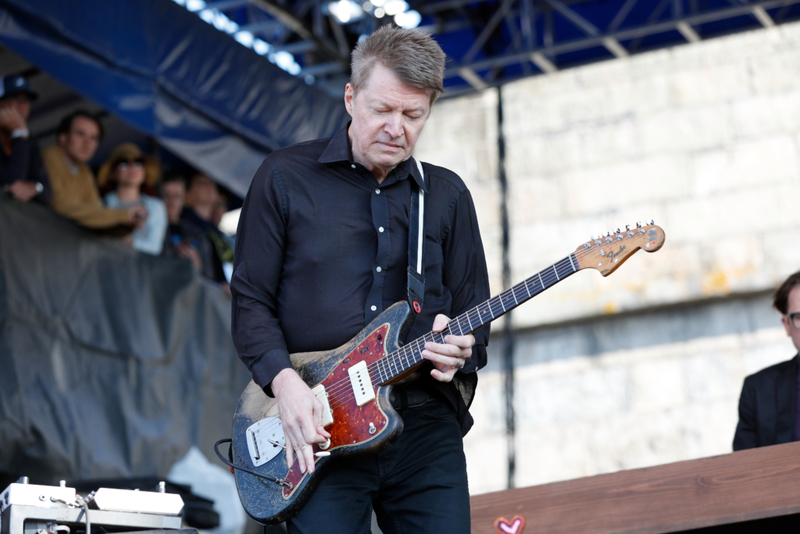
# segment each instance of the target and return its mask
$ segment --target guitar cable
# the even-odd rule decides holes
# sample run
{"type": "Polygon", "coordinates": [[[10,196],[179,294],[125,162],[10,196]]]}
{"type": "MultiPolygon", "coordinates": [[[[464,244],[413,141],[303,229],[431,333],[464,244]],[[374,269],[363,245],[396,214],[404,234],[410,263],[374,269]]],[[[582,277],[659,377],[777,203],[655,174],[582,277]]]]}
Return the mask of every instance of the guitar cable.
{"type": "Polygon", "coordinates": [[[231,470],[235,469],[269,481],[291,490],[293,488],[293,484],[285,480],[270,475],[259,473],[243,467],[234,464],[232,454],[232,438],[224,438],[217,441],[214,446],[214,450],[220,460],[228,466],[231,470]],[[228,453],[229,459],[226,459],[219,450],[218,446],[224,443],[231,443],[228,453]]]}

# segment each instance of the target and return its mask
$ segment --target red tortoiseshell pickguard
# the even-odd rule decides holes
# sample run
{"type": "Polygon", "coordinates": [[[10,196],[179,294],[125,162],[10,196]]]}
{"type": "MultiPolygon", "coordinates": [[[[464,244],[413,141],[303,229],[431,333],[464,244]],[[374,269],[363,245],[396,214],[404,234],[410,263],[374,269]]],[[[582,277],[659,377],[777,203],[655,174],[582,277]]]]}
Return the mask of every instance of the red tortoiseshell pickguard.
{"type": "MultiPolygon", "coordinates": [[[[357,406],[347,369],[364,360],[368,366],[385,356],[384,344],[389,325],[385,324],[374,331],[346,356],[322,382],[328,394],[334,421],[325,428],[331,435],[331,445],[326,449],[327,453],[337,448],[357,445],[374,439],[381,435],[389,420],[379,406],[377,397],[361,406],[357,406]],[[370,434],[370,423],[374,425],[375,431],[370,434]]],[[[289,499],[307,474],[300,472],[299,465],[296,460],[284,479],[292,484],[292,488],[283,488],[283,497],[289,499]]],[[[315,443],[312,448],[315,454],[322,450],[315,443]]],[[[373,383],[373,387],[378,388],[378,383],[373,383]]]]}

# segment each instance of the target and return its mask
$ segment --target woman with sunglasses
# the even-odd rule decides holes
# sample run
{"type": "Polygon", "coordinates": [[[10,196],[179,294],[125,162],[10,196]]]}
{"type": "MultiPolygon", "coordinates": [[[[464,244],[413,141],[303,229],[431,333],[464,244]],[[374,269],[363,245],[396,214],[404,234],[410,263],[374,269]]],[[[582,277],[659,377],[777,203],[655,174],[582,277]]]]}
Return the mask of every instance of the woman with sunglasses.
{"type": "Polygon", "coordinates": [[[145,156],[134,143],[124,143],[115,148],[108,159],[101,167],[98,173],[98,184],[101,189],[112,189],[104,197],[104,202],[108,207],[125,208],[141,205],[147,210],[147,217],[143,224],[130,235],[125,238],[136,250],[157,256],[161,253],[168,222],[165,204],[162,200],[143,192],[153,190],[160,177],[160,167],[156,161],[145,156]]]}

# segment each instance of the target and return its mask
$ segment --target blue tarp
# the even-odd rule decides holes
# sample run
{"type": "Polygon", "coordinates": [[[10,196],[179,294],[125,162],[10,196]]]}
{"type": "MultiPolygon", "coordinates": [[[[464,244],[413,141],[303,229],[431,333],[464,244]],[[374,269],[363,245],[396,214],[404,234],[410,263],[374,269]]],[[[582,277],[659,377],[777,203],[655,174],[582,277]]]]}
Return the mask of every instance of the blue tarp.
{"type": "Polygon", "coordinates": [[[284,71],[170,0],[82,0],[76,3],[59,0],[0,0],[0,41],[38,67],[138,129],[156,138],[165,147],[243,196],[257,167],[269,152],[300,141],[333,135],[349,119],[342,101],[329,96],[284,71]]]}

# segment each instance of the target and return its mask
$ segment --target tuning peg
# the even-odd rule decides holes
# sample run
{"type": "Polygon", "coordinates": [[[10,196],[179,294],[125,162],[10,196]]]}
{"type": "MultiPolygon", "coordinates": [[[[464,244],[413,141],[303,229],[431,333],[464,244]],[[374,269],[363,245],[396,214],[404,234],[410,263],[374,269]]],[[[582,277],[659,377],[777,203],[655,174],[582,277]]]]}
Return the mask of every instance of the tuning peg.
{"type": "Polygon", "coordinates": [[[654,225],[654,221],[653,219],[649,219],[647,222],[648,225],[654,225]]]}
{"type": "Polygon", "coordinates": [[[641,228],[642,225],[641,222],[637,221],[636,223],[636,227],[639,228],[641,228]]]}
{"type": "Polygon", "coordinates": [[[602,235],[605,237],[609,237],[611,234],[611,232],[607,231],[602,235]]]}
{"type": "Polygon", "coordinates": [[[615,232],[616,234],[620,234],[621,232],[620,228],[616,228],[615,232]]]}
{"type": "Polygon", "coordinates": [[[626,231],[629,231],[630,229],[630,225],[626,224],[625,227],[626,231]]]}

